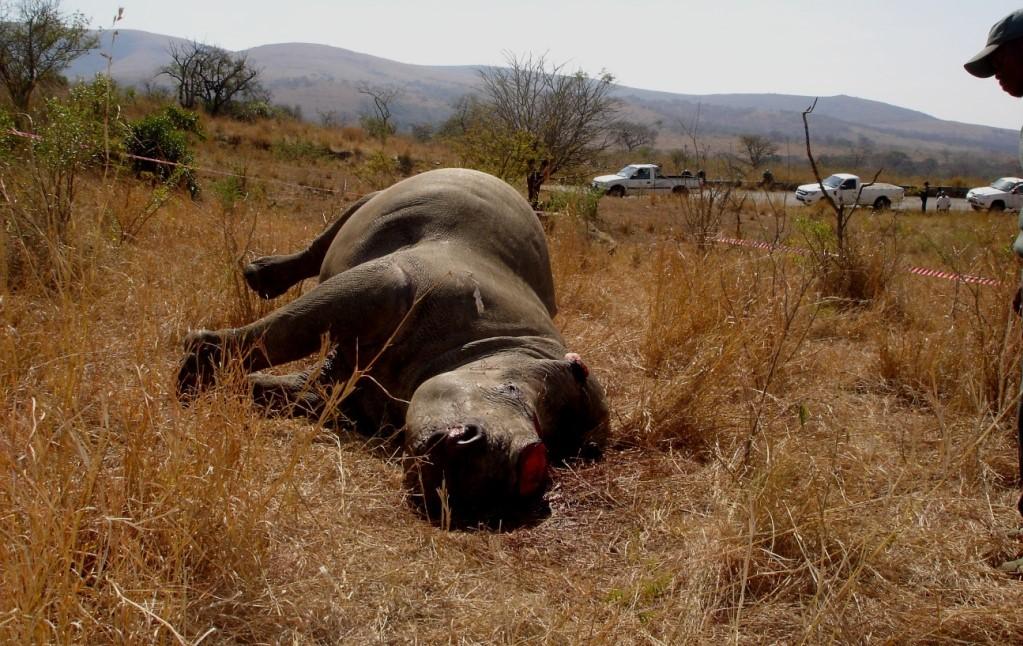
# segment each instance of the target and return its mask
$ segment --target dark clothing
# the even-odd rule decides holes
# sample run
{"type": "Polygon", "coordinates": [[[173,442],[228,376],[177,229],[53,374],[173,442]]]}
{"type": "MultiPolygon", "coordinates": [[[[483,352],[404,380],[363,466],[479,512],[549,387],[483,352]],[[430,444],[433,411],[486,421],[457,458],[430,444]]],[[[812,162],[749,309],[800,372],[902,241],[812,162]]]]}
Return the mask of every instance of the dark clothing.
{"type": "Polygon", "coordinates": [[[922,212],[926,212],[927,201],[928,197],[928,189],[926,186],[920,191],[921,207],[922,212]]]}

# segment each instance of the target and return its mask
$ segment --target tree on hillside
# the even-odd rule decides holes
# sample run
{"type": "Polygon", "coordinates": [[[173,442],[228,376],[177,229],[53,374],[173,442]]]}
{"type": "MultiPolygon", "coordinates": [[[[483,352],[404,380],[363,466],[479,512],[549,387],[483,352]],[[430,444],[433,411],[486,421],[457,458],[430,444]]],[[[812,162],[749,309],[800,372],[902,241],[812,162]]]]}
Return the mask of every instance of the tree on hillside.
{"type": "Polygon", "coordinates": [[[739,136],[740,144],[746,156],[745,160],[754,169],[759,168],[761,165],[775,157],[779,148],[777,144],[768,138],[760,135],[752,134],[745,134],[739,136]]]}
{"type": "Polygon", "coordinates": [[[373,104],[373,113],[362,115],[361,122],[363,128],[372,136],[384,143],[388,137],[396,131],[391,119],[391,107],[395,100],[402,94],[403,90],[399,87],[389,85],[385,86],[375,85],[363,82],[358,84],[356,88],[359,93],[371,97],[373,104]]]}
{"type": "Polygon", "coordinates": [[[610,95],[614,78],[606,72],[593,79],[580,71],[573,74],[564,74],[564,65],[549,65],[545,57],[528,55],[524,58],[510,56],[506,68],[485,68],[480,71],[483,95],[482,104],[485,109],[477,114],[485,116],[491,132],[480,139],[480,146],[496,146],[496,149],[480,151],[492,158],[512,158],[518,160],[525,175],[529,201],[534,207],[538,205],[540,187],[550,176],[589,160],[608,146],[607,129],[616,113],[616,102],[610,95]]]}
{"type": "Polygon", "coordinates": [[[613,139],[617,143],[630,152],[642,146],[651,146],[655,141],[658,133],[654,127],[646,124],[624,120],[618,120],[613,123],[610,128],[613,139]]]}
{"type": "Polygon", "coordinates": [[[59,0],[20,0],[13,4],[0,1],[0,81],[6,89],[16,110],[27,113],[33,92],[41,84],[57,81],[61,72],[74,60],[98,45],[98,39],[87,31],[88,21],[82,13],[61,14],[59,0]]]}
{"type": "Polygon", "coordinates": [[[479,97],[473,94],[466,94],[455,100],[451,105],[452,113],[438,128],[437,134],[442,137],[453,139],[465,136],[471,127],[475,118],[478,114],[481,104],[479,97]]]}
{"type": "Polygon", "coordinates": [[[172,43],[168,50],[172,62],[161,69],[161,73],[171,77],[177,85],[178,102],[183,108],[193,109],[200,104],[211,115],[218,115],[235,103],[253,101],[269,101],[269,94],[260,83],[261,70],[253,66],[244,54],[235,55],[219,47],[193,42],[181,45],[172,43]]]}

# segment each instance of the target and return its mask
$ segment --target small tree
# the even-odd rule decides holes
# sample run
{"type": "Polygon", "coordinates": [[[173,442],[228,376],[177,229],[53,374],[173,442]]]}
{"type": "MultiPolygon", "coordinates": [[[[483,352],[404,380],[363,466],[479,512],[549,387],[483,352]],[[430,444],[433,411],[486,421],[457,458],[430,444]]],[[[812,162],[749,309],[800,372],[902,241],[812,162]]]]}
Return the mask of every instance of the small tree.
{"type": "Polygon", "coordinates": [[[367,83],[361,83],[356,86],[359,93],[369,96],[373,103],[373,113],[362,116],[360,121],[364,129],[372,136],[384,143],[389,136],[395,133],[395,128],[391,120],[391,106],[395,99],[403,93],[402,89],[395,86],[378,86],[367,83]]]}
{"type": "Polygon", "coordinates": [[[188,139],[188,134],[202,135],[201,129],[196,113],[187,112],[171,106],[161,112],[149,115],[139,120],[130,123],[126,140],[126,151],[132,155],[132,166],[136,173],[147,172],[154,174],[165,182],[184,182],[193,196],[198,193],[198,184],[189,166],[193,159],[188,139]]]}
{"type": "MultiPolygon", "coordinates": [[[[705,167],[708,159],[709,149],[708,145],[701,141],[700,132],[700,120],[702,109],[702,103],[698,103],[692,119],[688,121],[682,118],[676,119],[676,124],[678,132],[686,137],[691,142],[693,157],[693,161],[697,167],[701,168],[705,167]]],[[[689,156],[689,152],[684,145],[683,151],[687,160],[689,156]]]]}
{"type": "Polygon", "coordinates": [[[75,59],[98,45],[98,39],[87,30],[88,22],[82,13],[61,14],[59,0],[20,0],[13,5],[0,2],[0,80],[6,89],[16,110],[27,113],[33,92],[41,84],[58,81],[60,73],[75,59]]]}
{"type": "Polygon", "coordinates": [[[778,151],[778,145],[766,137],[753,134],[744,134],[739,137],[740,144],[746,155],[746,160],[753,169],[756,169],[766,162],[774,158],[778,151]]]}
{"type": "Polygon", "coordinates": [[[618,120],[613,123],[610,129],[614,141],[630,152],[642,146],[652,146],[656,140],[658,134],[656,129],[650,125],[624,120],[618,120]]]}
{"type": "Polygon", "coordinates": [[[437,129],[437,134],[443,138],[456,139],[465,135],[469,130],[481,107],[481,102],[478,96],[471,94],[467,94],[456,99],[451,105],[453,112],[437,129]]]}
{"type": "MultiPolygon", "coordinates": [[[[480,70],[487,117],[498,135],[489,139],[489,144],[514,147],[508,152],[524,162],[528,199],[534,207],[538,206],[540,187],[552,175],[590,160],[608,146],[607,129],[616,114],[616,102],[610,95],[613,85],[613,77],[605,72],[596,78],[591,78],[581,71],[567,75],[563,73],[563,65],[548,65],[545,56],[522,58],[509,56],[507,68],[485,68],[480,70]]],[[[502,157],[501,151],[493,151],[487,156],[502,157]]]]}
{"type": "Polygon", "coordinates": [[[492,107],[470,99],[460,103],[461,109],[445,122],[441,129],[442,136],[451,140],[454,148],[460,155],[462,165],[484,171],[511,182],[521,179],[534,166],[537,148],[535,137],[523,130],[517,131],[509,128],[495,116],[492,107]]]}
{"type": "MultiPolygon", "coordinates": [[[[869,183],[862,183],[856,196],[848,205],[839,192],[836,199],[823,184],[817,161],[812,152],[808,119],[815,109],[818,99],[813,102],[802,114],[807,155],[813,174],[829,209],[834,216],[830,226],[820,221],[805,221],[811,256],[822,283],[823,289],[852,303],[860,303],[874,301],[886,287],[900,264],[900,255],[897,244],[897,227],[891,226],[888,231],[890,246],[887,253],[877,253],[852,243],[850,223],[854,214],[858,209],[863,190],[875,184],[884,169],[878,169],[869,183]]],[[[883,202],[874,208],[884,208],[883,202]]]]}
{"type": "Polygon", "coordinates": [[[250,64],[244,54],[234,55],[220,47],[194,42],[183,45],[172,44],[168,50],[171,60],[170,64],[161,69],[161,73],[173,79],[177,85],[178,102],[183,108],[193,109],[200,103],[209,114],[216,116],[236,102],[260,101],[269,102],[270,97],[259,81],[261,71],[250,64]]]}

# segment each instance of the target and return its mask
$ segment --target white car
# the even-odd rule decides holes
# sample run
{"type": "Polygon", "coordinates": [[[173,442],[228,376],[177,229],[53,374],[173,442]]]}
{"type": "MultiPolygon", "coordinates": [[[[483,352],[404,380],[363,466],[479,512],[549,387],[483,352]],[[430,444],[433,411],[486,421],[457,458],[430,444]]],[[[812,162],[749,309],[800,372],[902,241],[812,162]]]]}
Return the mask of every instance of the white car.
{"type": "Polygon", "coordinates": [[[657,192],[685,193],[692,189],[698,189],[701,184],[701,179],[691,174],[684,173],[678,176],[666,176],[661,174],[660,167],[654,164],[630,164],[612,175],[604,175],[593,178],[592,187],[612,196],[622,197],[630,193],[657,192]]]}
{"type": "Polygon", "coordinates": [[[967,194],[966,198],[971,207],[975,210],[1004,211],[1019,211],[1023,200],[1023,179],[1016,177],[1003,177],[993,182],[990,186],[973,188],[967,194]]]}
{"type": "MultiPolygon", "coordinates": [[[[839,172],[823,180],[822,184],[829,195],[840,205],[851,206],[855,204],[869,205],[878,210],[887,209],[904,198],[905,190],[901,187],[884,183],[876,183],[868,185],[862,185],[859,176],[839,172]]],[[[795,193],[796,200],[807,205],[813,204],[825,198],[819,184],[813,183],[799,186],[795,193]]]]}

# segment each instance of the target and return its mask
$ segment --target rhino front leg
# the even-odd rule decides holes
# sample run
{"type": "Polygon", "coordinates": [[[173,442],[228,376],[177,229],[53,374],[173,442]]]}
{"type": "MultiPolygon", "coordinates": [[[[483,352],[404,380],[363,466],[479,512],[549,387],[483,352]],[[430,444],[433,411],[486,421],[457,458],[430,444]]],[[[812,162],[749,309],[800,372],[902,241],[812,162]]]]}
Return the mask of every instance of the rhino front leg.
{"type": "Polygon", "coordinates": [[[261,319],[244,327],[212,331],[204,330],[190,334],[185,341],[186,354],[177,377],[178,398],[189,399],[214,382],[217,366],[236,356],[247,373],[300,359],[319,351],[323,335],[328,335],[332,343],[358,343],[361,356],[371,356],[391,337],[411,307],[415,296],[415,287],[408,275],[391,257],[360,265],[332,277],[301,297],[261,319]]]}
{"type": "Polygon", "coordinates": [[[358,200],[347,208],[305,249],[294,254],[265,256],[256,259],[244,268],[243,275],[250,288],[266,300],[282,294],[299,282],[318,275],[325,255],[338,232],[351,216],[377,193],[371,193],[358,200]]]}

